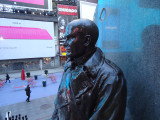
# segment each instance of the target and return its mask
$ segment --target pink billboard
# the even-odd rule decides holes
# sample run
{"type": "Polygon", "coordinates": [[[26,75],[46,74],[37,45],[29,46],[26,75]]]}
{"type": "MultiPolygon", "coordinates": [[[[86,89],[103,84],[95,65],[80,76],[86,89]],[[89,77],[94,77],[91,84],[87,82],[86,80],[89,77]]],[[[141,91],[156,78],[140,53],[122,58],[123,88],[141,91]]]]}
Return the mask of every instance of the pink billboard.
{"type": "Polygon", "coordinates": [[[34,39],[41,40],[53,40],[53,39],[49,33],[48,34],[47,30],[38,28],[22,27],[18,27],[6,26],[0,26],[0,37],[3,37],[3,39],[26,39],[30,40],[32,39],[36,40],[34,39]]]}
{"type": "Polygon", "coordinates": [[[44,0],[8,0],[11,1],[19,2],[32,4],[40,5],[44,5],[44,0]]]}

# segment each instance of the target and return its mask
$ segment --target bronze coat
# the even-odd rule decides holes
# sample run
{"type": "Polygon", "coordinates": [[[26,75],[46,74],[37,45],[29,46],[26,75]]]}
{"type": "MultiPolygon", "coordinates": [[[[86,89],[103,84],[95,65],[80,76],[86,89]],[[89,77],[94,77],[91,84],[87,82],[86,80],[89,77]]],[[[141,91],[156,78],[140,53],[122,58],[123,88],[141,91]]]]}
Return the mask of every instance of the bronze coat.
{"type": "Polygon", "coordinates": [[[77,67],[75,69],[71,69],[71,63],[72,62],[68,61],[65,66],[63,75],[55,103],[55,110],[52,117],[52,120],[122,120],[124,119],[126,103],[126,97],[127,93],[126,86],[126,82],[122,72],[117,66],[110,61],[106,59],[104,55],[98,47],[96,51],[84,65],[75,66],[77,67]]]}

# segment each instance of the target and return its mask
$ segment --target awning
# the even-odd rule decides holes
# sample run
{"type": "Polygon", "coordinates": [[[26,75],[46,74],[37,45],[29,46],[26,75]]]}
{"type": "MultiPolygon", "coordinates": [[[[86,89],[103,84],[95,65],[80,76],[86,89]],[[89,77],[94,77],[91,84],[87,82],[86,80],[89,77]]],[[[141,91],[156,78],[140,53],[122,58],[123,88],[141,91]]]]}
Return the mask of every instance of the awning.
{"type": "Polygon", "coordinates": [[[35,39],[48,40],[53,40],[53,39],[47,31],[48,30],[37,28],[21,27],[4,26],[0,26],[0,37],[3,37],[3,39],[29,39],[27,40],[31,39],[35,39]]]}

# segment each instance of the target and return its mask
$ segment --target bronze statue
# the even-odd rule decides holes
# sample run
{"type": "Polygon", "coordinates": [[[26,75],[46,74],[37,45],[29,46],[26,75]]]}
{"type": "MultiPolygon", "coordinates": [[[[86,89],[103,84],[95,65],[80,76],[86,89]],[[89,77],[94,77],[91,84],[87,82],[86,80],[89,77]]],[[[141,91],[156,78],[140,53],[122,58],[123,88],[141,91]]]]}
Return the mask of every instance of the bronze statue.
{"type": "Polygon", "coordinates": [[[126,82],[122,72],[115,64],[105,58],[105,57],[101,50],[95,46],[99,33],[98,28],[94,22],[87,19],[79,19],[73,21],[69,23],[66,29],[66,40],[64,44],[67,51],[68,60],[66,62],[65,66],[64,71],[55,102],[55,109],[53,114],[51,120],[122,120],[124,119],[126,103],[126,96],[127,92],[126,87],[126,82]]]}

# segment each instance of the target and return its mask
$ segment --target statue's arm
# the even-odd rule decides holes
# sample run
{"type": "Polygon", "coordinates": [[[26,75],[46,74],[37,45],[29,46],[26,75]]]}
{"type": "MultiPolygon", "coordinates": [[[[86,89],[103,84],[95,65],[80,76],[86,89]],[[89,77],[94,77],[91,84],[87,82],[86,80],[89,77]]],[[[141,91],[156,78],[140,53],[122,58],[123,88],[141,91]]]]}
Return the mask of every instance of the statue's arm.
{"type": "Polygon", "coordinates": [[[52,116],[51,120],[59,120],[57,114],[57,110],[55,109],[52,115],[52,116]]]}
{"type": "Polygon", "coordinates": [[[119,106],[118,104],[119,96],[120,98],[119,94],[121,90],[119,89],[119,85],[120,85],[118,81],[119,81],[120,77],[116,75],[111,75],[108,77],[106,76],[102,77],[101,84],[98,85],[100,85],[98,95],[97,94],[97,99],[96,104],[94,108],[93,113],[89,120],[115,120],[114,118],[112,119],[111,117],[114,113],[118,107],[119,106]]]}
{"type": "MultiPolygon", "coordinates": [[[[57,116],[58,112],[57,109],[55,108],[57,107],[55,107],[54,111],[52,115],[51,120],[59,120],[58,115],[57,116]]],[[[54,105],[56,106],[57,99],[56,97],[54,104],[55,103],[54,105]]]]}

